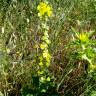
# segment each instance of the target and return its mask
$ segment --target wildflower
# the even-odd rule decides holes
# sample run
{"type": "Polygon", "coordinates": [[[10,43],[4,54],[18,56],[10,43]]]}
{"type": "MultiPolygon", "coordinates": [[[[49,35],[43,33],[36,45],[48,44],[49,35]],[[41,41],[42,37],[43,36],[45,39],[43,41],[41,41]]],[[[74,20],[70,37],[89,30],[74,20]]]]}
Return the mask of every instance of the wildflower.
{"type": "Polygon", "coordinates": [[[52,15],[52,11],[50,6],[48,4],[47,9],[47,13],[49,17],[52,15]]]}
{"type": "Polygon", "coordinates": [[[43,63],[41,62],[38,64],[41,66],[43,66],[43,63]]]}
{"type": "Polygon", "coordinates": [[[80,33],[79,36],[79,40],[82,42],[87,42],[88,41],[88,37],[87,34],[84,33],[80,33]]]}
{"type": "Polygon", "coordinates": [[[51,62],[46,62],[46,66],[49,67],[50,63],[51,62]]]}
{"type": "Polygon", "coordinates": [[[44,50],[43,55],[43,57],[47,59],[50,58],[50,54],[49,54],[48,50],[44,50]]]}
{"type": "Polygon", "coordinates": [[[48,39],[49,37],[48,32],[44,32],[44,37],[45,35],[48,39]]]}
{"type": "MultiPolygon", "coordinates": [[[[46,37],[44,36],[43,35],[42,40],[46,42],[47,46],[52,42],[46,37]]],[[[43,43],[43,45],[44,45],[44,44],[43,43]]],[[[41,47],[41,49],[42,49],[42,48],[41,47]]]]}
{"type": "Polygon", "coordinates": [[[39,11],[39,16],[41,17],[45,15],[46,14],[48,14],[46,15],[50,17],[52,14],[52,8],[47,4],[43,2],[39,2],[41,3],[37,6],[37,10],[39,11]]]}
{"type": "Polygon", "coordinates": [[[94,64],[90,64],[90,69],[95,70],[96,70],[96,64],[92,65],[94,64]]]}
{"type": "Polygon", "coordinates": [[[45,43],[44,43],[40,45],[41,50],[42,49],[45,49],[49,46],[45,43]]]}

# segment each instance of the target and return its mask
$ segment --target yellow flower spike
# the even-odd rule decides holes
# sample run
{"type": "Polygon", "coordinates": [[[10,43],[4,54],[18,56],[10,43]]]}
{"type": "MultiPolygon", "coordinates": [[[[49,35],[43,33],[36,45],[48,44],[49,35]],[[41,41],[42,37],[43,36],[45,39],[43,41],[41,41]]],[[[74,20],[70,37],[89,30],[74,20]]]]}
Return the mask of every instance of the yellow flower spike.
{"type": "Polygon", "coordinates": [[[41,62],[38,64],[41,66],[43,66],[43,63],[41,62]]]}
{"type": "Polygon", "coordinates": [[[50,62],[51,56],[49,56],[51,55],[47,56],[46,60],[49,64],[50,62]]]}
{"type": "MultiPolygon", "coordinates": [[[[40,70],[44,72],[46,71],[44,70],[47,66],[48,68],[50,64],[50,61],[51,57],[48,49],[50,48],[48,47],[51,41],[49,39],[49,35],[48,34],[49,30],[49,26],[47,26],[48,16],[49,18],[52,14],[52,10],[51,6],[49,6],[47,2],[39,2],[41,3],[37,6],[38,14],[38,15],[41,19],[42,21],[43,19],[42,20],[43,16],[44,16],[44,22],[41,22],[41,27],[43,30],[43,35],[41,39],[42,42],[39,47],[41,49],[41,53],[43,54],[40,54],[39,59],[39,69],[40,67],[39,72],[40,70]]],[[[40,78],[41,83],[42,82],[46,81],[46,75],[44,78],[44,76],[40,78]]],[[[47,81],[50,81],[50,78],[47,78],[47,81]]],[[[40,71],[38,74],[40,75],[40,71]]],[[[46,74],[41,74],[44,75],[46,74]]]]}
{"type": "Polygon", "coordinates": [[[47,61],[46,66],[49,67],[50,63],[49,64],[47,61]]]}
{"type": "Polygon", "coordinates": [[[37,8],[38,11],[39,9],[40,16],[44,15],[46,11],[46,7],[47,7],[46,3],[42,2],[41,1],[37,8]]]}
{"type": "Polygon", "coordinates": [[[49,52],[47,51],[49,50],[44,50],[43,55],[44,58],[49,58],[50,56],[49,52]]]}
{"type": "Polygon", "coordinates": [[[50,44],[51,42],[47,36],[43,36],[42,39],[42,40],[46,42],[46,44],[50,44]]]}
{"type": "Polygon", "coordinates": [[[50,44],[51,42],[48,38],[46,41],[47,44],[50,44]]]}
{"type": "Polygon", "coordinates": [[[41,50],[42,49],[45,49],[49,46],[45,43],[44,43],[40,45],[41,50]]]}
{"type": "Polygon", "coordinates": [[[44,37],[45,35],[48,39],[49,38],[48,31],[46,32],[44,32],[44,37]]]}
{"type": "Polygon", "coordinates": [[[39,11],[39,16],[41,17],[45,15],[46,14],[50,17],[52,14],[52,9],[49,5],[44,2],[39,2],[41,3],[37,6],[37,10],[39,11]]]}
{"type": "Polygon", "coordinates": [[[87,34],[84,33],[80,33],[79,36],[79,40],[82,42],[87,42],[88,41],[88,37],[87,34]]]}
{"type": "Polygon", "coordinates": [[[43,52],[43,57],[46,58],[48,57],[48,53],[47,52],[43,52]]]}
{"type": "Polygon", "coordinates": [[[45,40],[49,38],[46,36],[42,36],[42,40],[45,40]]]}
{"type": "Polygon", "coordinates": [[[42,56],[39,57],[40,61],[41,63],[43,59],[43,57],[42,56]]]}
{"type": "Polygon", "coordinates": [[[52,10],[50,6],[48,4],[47,9],[47,13],[49,17],[52,15],[52,10]]]}

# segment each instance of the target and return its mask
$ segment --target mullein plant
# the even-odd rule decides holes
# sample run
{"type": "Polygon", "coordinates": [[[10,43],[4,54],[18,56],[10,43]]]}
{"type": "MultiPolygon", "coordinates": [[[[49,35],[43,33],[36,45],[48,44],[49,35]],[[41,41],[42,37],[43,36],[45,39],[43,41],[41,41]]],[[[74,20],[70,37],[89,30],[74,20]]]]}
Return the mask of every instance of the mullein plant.
{"type": "Polygon", "coordinates": [[[48,70],[47,72],[49,65],[50,67],[51,55],[49,51],[49,46],[51,42],[49,38],[49,33],[48,35],[49,28],[48,24],[47,26],[48,18],[52,16],[52,7],[47,3],[49,2],[40,2],[38,6],[37,7],[38,15],[40,19],[40,30],[42,30],[42,32],[41,43],[39,44],[41,52],[40,56],[39,57],[39,65],[38,74],[40,77],[40,82],[42,82],[43,83],[48,81],[49,83],[51,78],[48,74],[48,70]]]}

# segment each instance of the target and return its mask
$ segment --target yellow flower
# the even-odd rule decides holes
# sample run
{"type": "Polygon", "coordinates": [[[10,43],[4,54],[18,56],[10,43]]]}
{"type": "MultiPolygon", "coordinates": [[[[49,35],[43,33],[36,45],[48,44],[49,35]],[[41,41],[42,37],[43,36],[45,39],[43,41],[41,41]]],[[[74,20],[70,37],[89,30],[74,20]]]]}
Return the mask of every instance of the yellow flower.
{"type": "Polygon", "coordinates": [[[49,17],[52,15],[52,10],[50,6],[48,4],[47,9],[47,13],[49,17]]]}
{"type": "Polygon", "coordinates": [[[90,64],[90,69],[95,70],[96,70],[96,64],[92,65],[94,64],[90,64]]]}
{"type": "Polygon", "coordinates": [[[84,33],[80,33],[79,36],[79,40],[82,42],[87,42],[88,41],[88,37],[87,34],[84,33]]]}
{"type": "Polygon", "coordinates": [[[41,16],[45,14],[47,7],[48,6],[44,3],[42,2],[38,5],[37,10],[39,10],[41,16]]]}
{"type": "Polygon", "coordinates": [[[43,52],[43,57],[46,58],[48,57],[49,53],[47,52],[43,52]]]}
{"type": "Polygon", "coordinates": [[[38,64],[41,66],[43,66],[43,63],[41,62],[38,64]]]}
{"type": "Polygon", "coordinates": [[[50,54],[49,54],[48,50],[44,50],[43,55],[43,57],[47,59],[48,58],[50,58],[50,54]]]}
{"type": "Polygon", "coordinates": [[[52,15],[52,11],[51,7],[47,4],[43,2],[39,2],[41,3],[37,6],[37,10],[39,11],[39,16],[41,16],[41,17],[45,15],[46,14],[50,17],[52,15]]]}
{"type": "Polygon", "coordinates": [[[49,67],[50,63],[51,62],[46,62],[46,66],[49,67]]]}
{"type": "Polygon", "coordinates": [[[41,49],[45,49],[49,46],[45,43],[42,43],[40,46],[41,49]]]}

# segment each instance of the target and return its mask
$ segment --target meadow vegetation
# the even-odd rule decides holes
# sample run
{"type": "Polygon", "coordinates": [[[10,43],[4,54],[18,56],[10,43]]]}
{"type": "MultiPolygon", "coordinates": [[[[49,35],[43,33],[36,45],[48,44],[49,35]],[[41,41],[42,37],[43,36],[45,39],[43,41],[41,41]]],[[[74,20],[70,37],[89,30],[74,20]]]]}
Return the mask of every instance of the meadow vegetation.
{"type": "Polygon", "coordinates": [[[0,0],[0,96],[96,96],[96,0],[0,0]]]}

